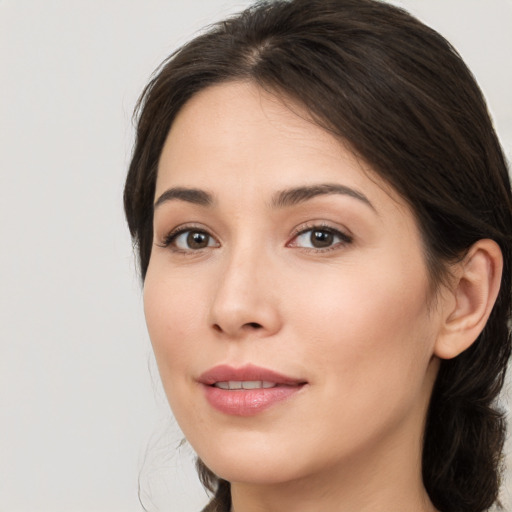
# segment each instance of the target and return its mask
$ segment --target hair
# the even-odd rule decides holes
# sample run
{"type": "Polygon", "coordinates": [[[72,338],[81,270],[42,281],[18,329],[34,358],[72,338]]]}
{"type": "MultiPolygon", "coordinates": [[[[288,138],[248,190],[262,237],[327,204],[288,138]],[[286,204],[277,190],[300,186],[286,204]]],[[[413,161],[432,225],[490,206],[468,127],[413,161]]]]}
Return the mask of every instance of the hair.
{"type": "MultiPolygon", "coordinates": [[[[153,205],[158,162],[168,132],[178,112],[195,93],[215,84],[240,81],[253,83],[306,109],[312,120],[347,144],[408,202],[420,227],[428,272],[435,289],[445,279],[450,263],[459,260],[476,241],[489,237],[498,243],[505,258],[500,292],[484,330],[472,346],[454,359],[441,361],[427,415],[423,440],[422,465],[424,485],[434,506],[444,512],[478,512],[486,510],[498,501],[506,421],[496,402],[503,383],[511,348],[509,319],[511,315],[512,201],[507,165],[479,87],[457,52],[443,37],[401,9],[376,0],[281,0],[257,3],[240,14],[215,25],[179,49],[164,62],[144,90],[136,108],[137,121],[136,140],[124,192],[125,213],[138,256],[143,281],[149,264],[153,233],[153,205]]],[[[230,484],[217,477],[198,459],[200,479],[214,495],[205,512],[230,510],[230,484]]]]}

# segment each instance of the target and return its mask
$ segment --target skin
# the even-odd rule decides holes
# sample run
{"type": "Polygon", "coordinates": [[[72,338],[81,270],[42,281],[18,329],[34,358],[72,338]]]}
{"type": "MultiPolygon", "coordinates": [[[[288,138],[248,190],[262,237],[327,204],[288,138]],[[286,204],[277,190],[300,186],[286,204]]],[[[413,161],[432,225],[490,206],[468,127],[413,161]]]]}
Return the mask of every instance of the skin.
{"type": "Polygon", "coordinates": [[[232,483],[233,511],[242,512],[293,510],[297,512],[434,512],[421,480],[421,439],[426,411],[439,362],[434,353],[454,296],[442,293],[433,302],[418,227],[407,204],[343,144],[275,97],[248,83],[229,83],[208,88],[194,96],[179,113],[168,136],[159,163],[155,200],[174,187],[200,189],[213,196],[211,205],[196,204],[183,197],[159,201],[154,217],[154,243],[144,287],[145,315],[165,391],[173,411],[188,441],[210,469],[232,483]],[[224,414],[209,406],[198,378],[203,372],[221,363],[237,367],[250,363],[308,382],[300,392],[250,418],[224,414]],[[366,200],[346,194],[322,194],[296,204],[281,206],[271,204],[277,193],[287,188],[335,183],[365,196],[366,200]],[[179,227],[207,233],[207,247],[197,249],[187,245],[187,232],[165,246],[169,234],[179,227]],[[340,232],[327,247],[313,248],[309,230],[315,226],[340,232]]]}

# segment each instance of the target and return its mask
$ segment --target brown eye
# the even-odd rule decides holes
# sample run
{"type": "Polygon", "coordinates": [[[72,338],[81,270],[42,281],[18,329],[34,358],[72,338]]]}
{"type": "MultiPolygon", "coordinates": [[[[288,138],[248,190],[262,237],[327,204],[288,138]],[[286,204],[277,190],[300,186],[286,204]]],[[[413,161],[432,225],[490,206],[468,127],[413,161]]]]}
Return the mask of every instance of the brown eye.
{"type": "Polygon", "coordinates": [[[204,231],[191,229],[185,229],[172,234],[166,239],[164,246],[181,251],[192,251],[204,249],[212,247],[219,247],[218,243],[211,235],[204,231]]]}
{"type": "Polygon", "coordinates": [[[186,240],[188,248],[193,249],[200,249],[208,247],[210,237],[207,233],[190,231],[187,236],[186,240]]]}
{"type": "Polygon", "coordinates": [[[352,243],[352,237],[334,228],[317,226],[319,227],[308,228],[299,233],[289,245],[292,247],[298,247],[306,249],[325,250],[332,248],[340,247],[352,243]]]}
{"type": "Polygon", "coordinates": [[[325,230],[312,230],[310,236],[310,241],[312,246],[316,248],[323,248],[328,247],[332,245],[334,240],[334,236],[333,233],[325,230]]]}

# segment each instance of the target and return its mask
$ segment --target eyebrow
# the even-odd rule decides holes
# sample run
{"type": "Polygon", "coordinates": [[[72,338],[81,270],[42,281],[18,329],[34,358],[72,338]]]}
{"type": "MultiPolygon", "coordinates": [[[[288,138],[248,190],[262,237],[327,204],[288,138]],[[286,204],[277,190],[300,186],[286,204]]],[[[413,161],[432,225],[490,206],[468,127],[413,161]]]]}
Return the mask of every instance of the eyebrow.
{"type": "Polygon", "coordinates": [[[375,212],[376,209],[366,196],[360,192],[344,185],[326,183],[328,184],[321,184],[308,186],[304,186],[286,189],[275,194],[271,203],[272,207],[277,208],[283,208],[299,204],[321,195],[332,195],[339,194],[348,196],[356,199],[371,207],[375,212]]]}
{"type": "Polygon", "coordinates": [[[175,187],[169,189],[162,193],[153,205],[153,210],[155,210],[161,205],[166,202],[174,200],[179,200],[202,206],[211,206],[213,203],[213,196],[209,193],[200,189],[180,187],[175,187]]]}
{"type": "MultiPolygon", "coordinates": [[[[375,208],[366,196],[360,192],[344,185],[327,183],[307,186],[294,187],[277,192],[272,198],[271,205],[274,208],[284,208],[296,205],[307,201],[315,197],[323,195],[333,195],[337,194],[344,195],[357,199],[370,207],[376,212],[375,208]]],[[[179,200],[206,207],[214,205],[213,195],[201,189],[181,187],[174,187],[167,190],[161,194],[154,204],[153,209],[155,210],[161,205],[166,202],[174,200],[179,200]]]]}

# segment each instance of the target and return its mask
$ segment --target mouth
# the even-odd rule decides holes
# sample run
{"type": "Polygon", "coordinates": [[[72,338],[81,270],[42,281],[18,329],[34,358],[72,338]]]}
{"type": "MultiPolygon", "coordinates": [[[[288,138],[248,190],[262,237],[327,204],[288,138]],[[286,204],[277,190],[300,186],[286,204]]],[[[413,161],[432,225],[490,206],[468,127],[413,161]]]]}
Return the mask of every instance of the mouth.
{"type": "Polygon", "coordinates": [[[227,365],[219,365],[212,368],[205,372],[199,377],[198,381],[205,385],[218,387],[222,389],[243,389],[270,388],[282,385],[296,386],[307,382],[303,379],[288,376],[263,367],[248,364],[238,368],[227,365]]]}
{"type": "Polygon", "coordinates": [[[253,416],[292,397],[304,388],[307,383],[305,380],[284,375],[265,368],[249,365],[238,368],[231,367],[226,365],[219,365],[202,374],[198,380],[203,387],[208,403],[215,409],[224,414],[239,416],[253,416]]]}
{"type": "Polygon", "coordinates": [[[269,389],[278,386],[278,384],[274,382],[268,381],[225,381],[214,383],[213,386],[224,390],[238,390],[245,389],[243,390],[256,389],[269,389]]]}

